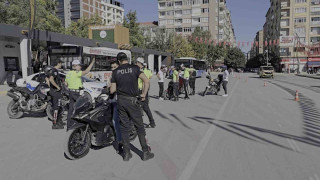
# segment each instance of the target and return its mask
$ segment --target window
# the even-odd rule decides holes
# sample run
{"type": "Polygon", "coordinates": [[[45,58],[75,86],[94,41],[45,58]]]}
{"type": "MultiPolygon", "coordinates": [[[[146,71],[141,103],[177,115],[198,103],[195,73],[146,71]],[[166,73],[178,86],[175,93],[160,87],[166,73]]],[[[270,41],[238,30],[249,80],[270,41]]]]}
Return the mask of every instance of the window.
{"type": "Polygon", "coordinates": [[[303,13],[307,12],[307,8],[301,7],[303,8],[295,8],[295,13],[303,13]]]}
{"type": "Polygon", "coordinates": [[[182,6],[182,1],[177,1],[179,2],[175,2],[175,6],[182,6]]]}
{"type": "Polygon", "coordinates": [[[181,28],[175,28],[175,32],[182,32],[184,30],[181,28]]]}
{"type": "Polygon", "coordinates": [[[191,23],[191,18],[185,18],[187,19],[183,19],[183,23],[191,23]]]}
{"type": "Polygon", "coordinates": [[[295,18],[294,21],[296,23],[305,23],[306,22],[306,18],[304,17],[300,18],[295,18]]]}
{"type": "Polygon", "coordinates": [[[200,22],[205,23],[209,22],[208,21],[208,18],[202,18],[201,17],[200,22]]]}
{"type": "Polygon", "coordinates": [[[167,16],[173,16],[174,15],[174,11],[167,11],[167,16]]]}
{"type": "Polygon", "coordinates": [[[175,24],[181,24],[182,23],[182,19],[175,19],[175,24]]]}
{"type": "Polygon", "coordinates": [[[196,23],[200,22],[200,18],[193,18],[192,22],[194,23],[195,21],[196,23]]]}
{"type": "Polygon", "coordinates": [[[295,0],[295,3],[306,3],[308,1],[306,0],[295,0]]]}
{"type": "Polygon", "coordinates": [[[182,10],[177,10],[176,12],[175,10],[175,15],[182,15],[182,10]]]}
{"type": "Polygon", "coordinates": [[[159,13],[160,16],[165,16],[166,12],[164,11],[160,12],[159,13]]]}
{"type": "Polygon", "coordinates": [[[192,5],[192,0],[185,0],[184,2],[183,0],[183,5],[188,6],[192,5]]]}
{"type": "Polygon", "coordinates": [[[191,27],[185,27],[184,29],[183,27],[183,32],[192,32],[191,27]]]}
{"type": "Polygon", "coordinates": [[[298,27],[294,29],[295,33],[296,33],[300,36],[305,36],[306,34],[306,28],[304,27],[298,27]]]}
{"type": "Polygon", "coordinates": [[[203,4],[208,4],[209,2],[209,0],[203,0],[203,4]]]}
{"type": "Polygon", "coordinates": [[[167,19],[167,24],[174,24],[174,20],[173,19],[169,19],[168,21],[167,19]]]}
{"type": "Polygon", "coordinates": [[[202,8],[201,11],[203,13],[208,13],[209,12],[209,8],[202,8]]]}
{"type": "Polygon", "coordinates": [[[186,9],[188,10],[183,10],[182,13],[184,15],[188,15],[192,13],[192,10],[190,9],[186,9]]]}
{"type": "Polygon", "coordinates": [[[201,0],[193,0],[193,5],[200,5],[201,4],[201,0]]]}
{"type": "Polygon", "coordinates": [[[204,27],[200,27],[200,29],[204,31],[208,31],[209,29],[210,28],[206,26],[204,27]]]}
{"type": "Polygon", "coordinates": [[[311,24],[314,25],[320,25],[320,17],[312,17],[311,20],[311,24]]]}
{"type": "Polygon", "coordinates": [[[166,3],[164,2],[162,2],[158,4],[160,5],[158,6],[162,7],[166,7],[166,3]]]}
{"type": "Polygon", "coordinates": [[[167,7],[172,7],[173,6],[173,2],[167,2],[167,7]]]}

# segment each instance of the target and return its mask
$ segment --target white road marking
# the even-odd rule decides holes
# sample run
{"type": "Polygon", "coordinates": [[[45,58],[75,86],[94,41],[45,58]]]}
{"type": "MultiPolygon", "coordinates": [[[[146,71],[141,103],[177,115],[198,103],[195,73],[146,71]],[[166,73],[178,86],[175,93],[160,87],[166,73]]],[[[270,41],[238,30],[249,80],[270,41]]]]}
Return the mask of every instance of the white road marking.
{"type": "MultiPolygon", "coordinates": [[[[201,156],[206,148],[211,137],[213,133],[217,126],[211,125],[209,129],[207,131],[205,135],[201,140],[198,146],[191,157],[186,166],[179,177],[178,180],[189,180],[195,169],[201,156]]],[[[228,103],[231,98],[231,97],[239,82],[240,81],[236,81],[235,85],[233,87],[231,92],[227,98],[223,105],[216,116],[215,119],[220,119],[225,110],[228,103]]]]}

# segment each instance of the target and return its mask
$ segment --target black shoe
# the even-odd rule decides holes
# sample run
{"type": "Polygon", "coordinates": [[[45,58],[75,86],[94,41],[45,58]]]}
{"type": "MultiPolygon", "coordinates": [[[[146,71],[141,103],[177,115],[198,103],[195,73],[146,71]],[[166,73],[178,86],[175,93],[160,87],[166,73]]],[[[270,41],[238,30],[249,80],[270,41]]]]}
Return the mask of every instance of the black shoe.
{"type": "Polygon", "coordinates": [[[143,152],[142,160],[145,161],[146,161],[150,159],[154,158],[154,154],[153,153],[149,151],[144,151],[146,152],[143,152]]]}
{"type": "Polygon", "coordinates": [[[118,143],[117,147],[118,146],[117,154],[118,153],[119,154],[123,154],[124,153],[123,148],[123,147],[122,143],[118,143]]]}
{"type": "Polygon", "coordinates": [[[57,123],[52,125],[52,129],[64,129],[64,126],[60,124],[57,123]]]}
{"type": "Polygon", "coordinates": [[[188,97],[183,98],[186,100],[191,99],[188,97]]]}
{"type": "Polygon", "coordinates": [[[155,128],[156,126],[156,124],[155,123],[151,123],[148,125],[152,128],[155,128]]]}
{"type": "Polygon", "coordinates": [[[57,124],[64,126],[66,125],[66,123],[62,121],[58,121],[57,124]]]}
{"type": "Polygon", "coordinates": [[[123,155],[123,161],[129,161],[132,157],[132,155],[130,151],[128,152],[124,152],[123,155]]]}

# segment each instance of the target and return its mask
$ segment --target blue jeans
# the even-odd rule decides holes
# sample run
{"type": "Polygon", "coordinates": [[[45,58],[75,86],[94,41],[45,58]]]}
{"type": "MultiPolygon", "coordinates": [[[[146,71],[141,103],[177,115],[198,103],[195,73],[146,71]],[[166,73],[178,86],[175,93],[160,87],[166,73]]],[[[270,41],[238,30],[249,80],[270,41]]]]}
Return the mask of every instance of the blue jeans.
{"type": "Polygon", "coordinates": [[[118,106],[116,102],[114,102],[113,104],[112,102],[113,110],[113,124],[115,129],[116,135],[116,139],[119,143],[122,139],[121,137],[120,124],[118,110],[118,106]]]}

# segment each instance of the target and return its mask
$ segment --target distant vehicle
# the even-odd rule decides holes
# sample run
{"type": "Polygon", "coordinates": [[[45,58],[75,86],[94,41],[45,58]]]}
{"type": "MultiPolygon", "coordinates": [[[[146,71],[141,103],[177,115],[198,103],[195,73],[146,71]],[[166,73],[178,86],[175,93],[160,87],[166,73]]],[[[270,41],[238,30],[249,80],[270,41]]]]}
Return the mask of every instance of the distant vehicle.
{"type": "Polygon", "coordinates": [[[190,57],[180,57],[182,58],[175,59],[174,62],[174,66],[178,67],[182,64],[184,64],[184,66],[189,67],[191,65],[193,65],[193,68],[197,70],[197,74],[196,77],[201,77],[205,74],[207,66],[205,61],[204,60],[200,60],[190,57]]]}
{"type": "Polygon", "coordinates": [[[260,78],[269,77],[274,78],[274,68],[271,66],[261,66],[259,70],[259,76],[260,78]]]}

